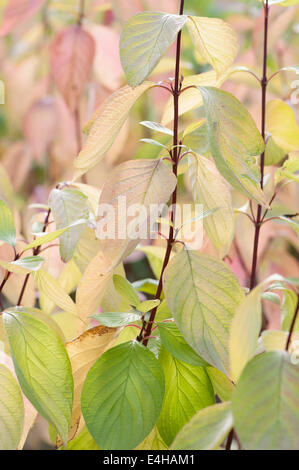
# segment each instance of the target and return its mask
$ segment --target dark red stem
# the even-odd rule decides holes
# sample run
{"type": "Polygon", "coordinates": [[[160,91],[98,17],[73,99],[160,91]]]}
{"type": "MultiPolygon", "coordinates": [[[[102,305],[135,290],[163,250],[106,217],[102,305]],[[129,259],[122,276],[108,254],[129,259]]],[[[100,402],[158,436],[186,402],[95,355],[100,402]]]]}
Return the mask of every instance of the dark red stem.
{"type": "MultiPolygon", "coordinates": [[[[261,133],[265,143],[266,143],[265,127],[266,115],[266,104],[267,82],[268,84],[267,75],[267,62],[268,40],[268,31],[269,13],[269,9],[268,0],[266,2],[264,5],[264,34],[263,57],[263,74],[261,82],[262,92],[262,105],[261,128],[261,133]]],[[[259,238],[260,234],[262,215],[262,206],[258,204],[257,215],[255,225],[255,230],[254,243],[252,263],[250,283],[250,289],[253,289],[256,284],[256,278],[258,255],[259,238]]],[[[260,171],[261,175],[260,186],[263,190],[264,182],[265,152],[265,151],[261,154],[260,165],[260,171]]]]}
{"type": "MultiPolygon", "coordinates": [[[[177,176],[177,170],[181,149],[178,147],[179,143],[178,139],[179,111],[179,97],[181,89],[180,67],[181,45],[181,38],[182,34],[180,30],[177,37],[176,54],[175,79],[173,91],[172,90],[174,104],[173,147],[172,155],[173,167],[173,172],[176,178],[177,176]]],[[[175,207],[177,200],[177,186],[172,195],[172,206],[171,221],[167,243],[167,246],[161,273],[155,299],[160,299],[163,287],[163,275],[169,261],[175,237],[174,236],[175,207]]],[[[148,322],[144,324],[140,334],[137,339],[145,346],[147,346],[149,338],[151,335],[153,324],[157,310],[156,306],[151,312],[148,322]]],[[[179,14],[182,15],[184,10],[184,0],[181,0],[179,14]]]]}

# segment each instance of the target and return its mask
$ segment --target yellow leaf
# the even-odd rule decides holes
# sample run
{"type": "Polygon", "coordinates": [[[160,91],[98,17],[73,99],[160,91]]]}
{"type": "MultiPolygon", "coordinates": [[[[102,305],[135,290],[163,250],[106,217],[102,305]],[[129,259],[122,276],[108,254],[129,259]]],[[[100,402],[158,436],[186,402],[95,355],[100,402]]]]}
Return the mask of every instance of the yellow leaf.
{"type": "Polygon", "coordinates": [[[134,89],[128,86],[122,88],[114,93],[106,100],[101,108],[96,113],[87,126],[90,130],[88,138],[83,148],[75,161],[75,166],[77,170],[74,180],[85,173],[96,165],[110,148],[127,118],[131,108],[140,96],[146,91],[154,85],[150,82],[146,82],[134,89]]]}
{"type": "Polygon", "coordinates": [[[243,369],[247,363],[255,354],[257,347],[258,339],[261,327],[262,317],[261,303],[262,283],[249,293],[239,305],[232,321],[230,330],[229,347],[231,374],[234,381],[236,382],[239,378],[243,369]]]}
{"type": "Polygon", "coordinates": [[[104,295],[106,288],[113,276],[113,267],[107,260],[102,251],[100,251],[91,261],[88,265],[79,283],[76,294],[76,303],[79,316],[83,322],[87,322],[87,318],[95,312],[99,306],[104,295]]]}
{"type": "Polygon", "coordinates": [[[76,305],[75,304],[70,297],[60,285],[59,282],[43,269],[40,269],[34,276],[37,287],[43,294],[51,300],[63,310],[77,315],[76,305]]]}
{"type": "Polygon", "coordinates": [[[299,127],[297,123],[295,113],[289,105],[281,100],[278,99],[267,102],[266,119],[266,126],[267,130],[272,136],[274,142],[286,152],[299,150],[299,127]]]}
{"type": "Polygon", "coordinates": [[[238,48],[237,37],[231,26],[220,19],[216,18],[212,18],[189,16],[187,22],[187,26],[195,47],[199,53],[215,70],[218,76],[222,73],[226,71],[233,62],[237,54],[238,48]]]}
{"type": "Polygon", "coordinates": [[[167,446],[160,435],[159,431],[158,430],[156,425],[151,432],[147,437],[146,437],[144,441],[135,448],[135,450],[167,450],[168,448],[167,446]]]}
{"type": "MultiPolygon", "coordinates": [[[[262,333],[262,341],[265,351],[285,350],[287,341],[290,332],[278,330],[267,330],[262,333]]],[[[293,331],[291,340],[292,339],[289,349],[290,354],[295,351],[297,346],[299,343],[299,331],[293,331]]]]}
{"type": "Polygon", "coordinates": [[[219,209],[214,212],[203,220],[204,226],[208,236],[222,259],[228,252],[233,238],[234,230],[234,215],[230,191],[226,182],[217,170],[213,162],[201,156],[190,155],[188,158],[189,164],[189,173],[195,202],[203,204],[205,210],[219,209]]]}
{"type": "MultiPolygon", "coordinates": [[[[58,279],[58,282],[61,288],[68,294],[72,292],[78,284],[81,277],[81,273],[78,267],[72,258],[65,266],[64,270],[63,270],[58,279]]],[[[56,304],[53,300],[49,299],[44,293],[40,292],[40,296],[39,301],[42,309],[44,313],[51,313],[54,308],[56,304]]]]}

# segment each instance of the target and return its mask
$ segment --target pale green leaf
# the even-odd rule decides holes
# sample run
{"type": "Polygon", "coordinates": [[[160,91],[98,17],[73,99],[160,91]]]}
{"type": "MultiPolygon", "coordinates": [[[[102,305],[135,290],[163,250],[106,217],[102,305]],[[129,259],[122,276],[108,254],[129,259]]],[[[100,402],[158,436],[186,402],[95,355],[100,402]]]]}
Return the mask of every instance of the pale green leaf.
{"type": "MultiPolygon", "coordinates": [[[[285,330],[289,331],[295,311],[297,305],[298,297],[296,293],[292,290],[288,289],[286,289],[283,294],[282,313],[282,329],[285,330]]],[[[299,317],[298,317],[295,323],[294,327],[294,331],[299,331],[299,317]]]]}
{"type": "Polygon", "coordinates": [[[259,132],[253,119],[246,108],[232,95],[228,92],[211,87],[198,87],[202,95],[207,119],[207,123],[210,146],[210,150],[220,173],[234,188],[243,193],[248,197],[264,205],[266,204],[264,194],[260,187],[260,172],[255,157],[259,156],[264,150],[264,142],[259,132]]]}
{"type": "Polygon", "coordinates": [[[230,357],[231,373],[234,380],[237,381],[243,369],[249,360],[254,356],[257,346],[262,323],[262,309],[261,305],[262,285],[259,285],[248,294],[239,305],[237,309],[231,325],[230,332],[229,349],[230,357]]]}
{"type": "Polygon", "coordinates": [[[220,404],[215,404],[199,411],[184,427],[179,433],[172,444],[171,449],[174,450],[214,450],[218,448],[224,440],[230,431],[233,425],[233,419],[230,402],[225,402],[220,404]]]}
{"type": "Polygon", "coordinates": [[[228,345],[229,341],[229,331],[233,316],[244,295],[236,277],[225,263],[209,255],[192,251],[182,250],[179,254],[175,255],[168,265],[164,273],[163,281],[165,297],[176,322],[183,336],[193,349],[204,359],[209,363],[225,373],[229,371],[228,345]]]}
{"type": "Polygon", "coordinates": [[[284,351],[276,351],[262,354],[257,356],[248,363],[242,373],[233,396],[232,407],[236,431],[244,450],[298,450],[299,422],[299,366],[291,363],[290,356],[284,351]]]}
{"type": "Polygon", "coordinates": [[[142,313],[146,313],[149,312],[160,305],[161,301],[158,299],[152,299],[154,300],[149,300],[142,302],[141,302],[137,305],[136,306],[136,310],[137,310],[142,313]]]}
{"type": "Polygon", "coordinates": [[[90,434],[86,426],[85,425],[79,435],[74,438],[73,440],[69,441],[66,450],[72,451],[76,451],[83,450],[81,451],[95,450],[99,450],[99,448],[90,434]]]}
{"type": "Polygon", "coordinates": [[[133,323],[141,320],[141,315],[133,312],[104,312],[106,313],[96,314],[91,317],[94,318],[102,325],[104,325],[108,327],[121,327],[126,325],[130,323],[133,323]]]}
{"type": "Polygon", "coordinates": [[[140,303],[140,300],[138,294],[132,285],[127,279],[122,276],[116,274],[113,276],[113,280],[114,286],[116,290],[120,296],[128,301],[130,305],[135,306],[140,303]]]}
{"type": "Polygon", "coordinates": [[[269,137],[266,144],[265,155],[265,165],[274,165],[279,163],[285,156],[285,151],[278,146],[275,142],[271,135],[269,137]]]}
{"type": "Polygon", "coordinates": [[[172,130],[165,127],[158,123],[151,121],[141,121],[140,124],[156,132],[162,133],[168,135],[173,136],[173,132],[172,130]]]}
{"type": "Polygon", "coordinates": [[[166,146],[159,142],[155,140],[146,138],[142,138],[144,139],[140,139],[141,142],[153,145],[164,148],[168,148],[166,146]]]}
{"type": "Polygon", "coordinates": [[[221,401],[230,401],[232,397],[232,394],[234,390],[234,386],[233,384],[222,372],[215,368],[210,366],[206,368],[206,369],[212,383],[214,390],[215,394],[219,397],[221,401]]]}
{"type": "Polygon", "coordinates": [[[37,247],[51,242],[57,238],[58,238],[68,230],[73,227],[79,226],[83,223],[84,225],[85,221],[83,220],[78,220],[78,221],[71,225],[62,229],[51,232],[46,234],[42,233],[36,234],[34,235],[38,235],[34,240],[24,247],[23,252],[24,250],[24,252],[37,247]]]}
{"type": "Polygon", "coordinates": [[[38,317],[28,313],[24,309],[12,308],[3,312],[3,320],[10,345],[12,355],[17,376],[24,393],[41,415],[53,424],[62,439],[66,442],[72,413],[73,391],[73,381],[70,363],[62,341],[55,331],[49,327],[45,316],[45,323],[40,319],[44,316],[40,313],[38,317]]]}
{"type": "Polygon", "coordinates": [[[29,273],[38,271],[41,267],[44,262],[44,258],[37,256],[31,256],[33,257],[21,258],[15,261],[9,262],[0,260],[0,266],[9,271],[18,274],[27,274],[29,273]]]}
{"type": "Polygon", "coordinates": [[[171,45],[174,41],[178,33],[182,28],[186,22],[187,18],[186,16],[173,15],[161,12],[151,12],[147,11],[131,17],[125,25],[121,35],[120,44],[120,54],[122,65],[129,83],[133,88],[142,83],[150,74],[171,45]]]}
{"type": "Polygon", "coordinates": [[[81,235],[84,230],[89,219],[89,210],[87,198],[81,191],[73,188],[66,188],[62,190],[54,189],[50,192],[49,201],[49,205],[54,218],[57,230],[68,227],[80,220],[83,223],[70,228],[60,236],[60,255],[64,262],[68,262],[72,257],[77,244],[81,235]]]}

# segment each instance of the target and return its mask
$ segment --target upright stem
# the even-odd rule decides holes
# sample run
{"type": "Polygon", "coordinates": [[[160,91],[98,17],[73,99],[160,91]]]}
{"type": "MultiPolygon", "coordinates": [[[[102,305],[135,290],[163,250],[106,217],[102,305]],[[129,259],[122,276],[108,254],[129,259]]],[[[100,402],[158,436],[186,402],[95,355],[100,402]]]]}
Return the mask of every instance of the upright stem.
{"type": "MultiPolygon", "coordinates": [[[[20,306],[22,302],[23,297],[28,283],[30,275],[30,273],[28,273],[25,278],[20,294],[18,300],[17,305],[20,306]]],[[[42,232],[44,233],[46,230],[49,221],[51,210],[50,208],[47,213],[44,221],[43,228],[42,232]]],[[[40,252],[41,248],[41,246],[39,246],[33,249],[33,256],[38,256],[40,252]]]]}
{"type": "Polygon", "coordinates": [[[80,0],[79,7],[79,11],[77,23],[79,25],[83,24],[82,23],[82,21],[84,17],[85,5],[85,0],[80,0]]]}
{"type": "Polygon", "coordinates": [[[287,352],[291,343],[292,336],[297,318],[299,310],[299,294],[298,297],[297,302],[294,314],[290,328],[289,334],[287,340],[285,349],[287,352]]]}
{"type": "MultiPolygon", "coordinates": [[[[262,92],[262,105],[261,128],[261,133],[266,145],[265,125],[266,117],[266,104],[267,82],[268,84],[267,75],[267,64],[268,42],[268,33],[269,13],[269,9],[268,0],[266,2],[264,5],[264,35],[263,58],[263,74],[261,82],[262,92]]],[[[262,206],[258,204],[257,215],[255,225],[255,230],[254,243],[252,263],[250,285],[250,289],[253,289],[256,283],[257,262],[258,258],[258,250],[262,216],[262,206]]],[[[264,183],[265,151],[261,154],[260,165],[260,171],[261,175],[260,186],[263,190],[264,183]]]]}
{"type": "MultiPolygon", "coordinates": [[[[177,38],[176,55],[175,78],[173,92],[174,110],[173,141],[172,159],[173,165],[173,172],[176,178],[177,174],[178,163],[181,151],[179,147],[178,133],[179,119],[179,96],[181,88],[180,67],[181,43],[181,38],[182,34],[180,30],[177,38]]],[[[172,206],[171,221],[166,251],[161,272],[155,299],[160,299],[163,286],[163,275],[169,261],[173,245],[174,239],[175,206],[177,201],[177,186],[172,195],[172,206]]],[[[143,327],[137,339],[145,346],[147,346],[152,329],[157,310],[156,306],[152,311],[148,322],[143,327]]],[[[184,0],[181,0],[179,14],[182,15],[184,10],[184,0]]]]}

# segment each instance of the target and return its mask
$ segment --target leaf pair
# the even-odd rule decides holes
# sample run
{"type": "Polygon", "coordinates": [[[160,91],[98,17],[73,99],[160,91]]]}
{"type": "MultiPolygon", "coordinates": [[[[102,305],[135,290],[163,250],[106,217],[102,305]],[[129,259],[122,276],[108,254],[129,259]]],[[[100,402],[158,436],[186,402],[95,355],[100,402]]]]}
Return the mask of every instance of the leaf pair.
{"type": "Polygon", "coordinates": [[[237,42],[236,37],[231,27],[220,19],[196,17],[183,15],[172,15],[159,12],[145,12],[133,16],[126,24],[121,35],[120,50],[122,65],[127,77],[129,84],[133,87],[140,85],[151,73],[164,54],[165,54],[185,24],[187,24],[191,37],[198,52],[216,71],[219,74],[226,70],[232,63],[237,53],[237,42]]]}

